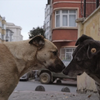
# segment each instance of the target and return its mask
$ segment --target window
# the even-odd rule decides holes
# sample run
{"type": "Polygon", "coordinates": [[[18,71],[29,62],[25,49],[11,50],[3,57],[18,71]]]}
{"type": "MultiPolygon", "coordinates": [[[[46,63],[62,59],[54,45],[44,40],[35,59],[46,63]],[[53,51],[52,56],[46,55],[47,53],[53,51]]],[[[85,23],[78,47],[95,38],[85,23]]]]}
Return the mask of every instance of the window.
{"type": "Polygon", "coordinates": [[[74,48],[61,48],[60,52],[60,56],[61,60],[70,61],[71,61],[73,57],[72,58],[73,51],[76,49],[74,48]]]}
{"type": "Polygon", "coordinates": [[[1,32],[0,34],[0,40],[1,38],[1,32]]]}
{"type": "Polygon", "coordinates": [[[13,39],[12,35],[14,35],[9,31],[7,31],[5,35],[5,40],[8,41],[12,41],[12,37],[13,39]]]}
{"type": "Polygon", "coordinates": [[[5,40],[5,34],[2,34],[1,37],[2,40],[5,40]]]}
{"type": "Polygon", "coordinates": [[[56,27],[60,27],[60,11],[56,11],[56,27]]]}
{"type": "Polygon", "coordinates": [[[2,27],[2,22],[0,20],[0,27],[2,27]]]}
{"type": "Polygon", "coordinates": [[[50,27],[50,23],[49,20],[46,24],[47,27],[45,28],[49,28],[50,27]]]}
{"type": "Polygon", "coordinates": [[[56,18],[55,22],[56,20],[55,25],[57,27],[76,27],[76,22],[75,21],[77,16],[76,11],[77,10],[59,10],[55,12],[55,20],[56,18]]]}
{"type": "Polygon", "coordinates": [[[2,29],[6,29],[6,25],[4,24],[2,24],[2,29]]]}
{"type": "Polygon", "coordinates": [[[50,13],[50,8],[48,7],[47,12],[48,16],[50,13]]]}

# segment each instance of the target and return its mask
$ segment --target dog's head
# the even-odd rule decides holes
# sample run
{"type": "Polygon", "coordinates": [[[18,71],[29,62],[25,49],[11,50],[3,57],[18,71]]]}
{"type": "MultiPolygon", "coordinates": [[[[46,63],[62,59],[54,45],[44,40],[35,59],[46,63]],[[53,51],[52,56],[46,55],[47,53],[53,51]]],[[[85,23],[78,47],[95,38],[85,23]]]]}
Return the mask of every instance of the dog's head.
{"type": "Polygon", "coordinates": [[[76,44],[77,48],[75,50],[73,54],[73,58],[71,62],[69,64],[64,70],[63,73],[70,76],[75,76],[76,78],[76,75],[81,75],[84,71],[88,74],[92,74],[97,73],[97,72],[99,68],[98,66],[100,65],[99,61],[100,57],[100,42],[93,40],[94,39],[90,37],[85,35],[83,35],[77,40],[76,44]]]}
{"type": "Polygon", "coordinates": [[[32,45],[36,46],[37,48],[36,58],[39,64],[40,62],[41,66],[43,66],[48,69],[54,72],[61,72],[65,67],[62,61],[59,59],[58,54],[58,50],[56,46],[51,42],[43,37],[44,36],[39,35],[37,36],[36,36],[32,39],[31,39],[29,43],[32,45]]]}

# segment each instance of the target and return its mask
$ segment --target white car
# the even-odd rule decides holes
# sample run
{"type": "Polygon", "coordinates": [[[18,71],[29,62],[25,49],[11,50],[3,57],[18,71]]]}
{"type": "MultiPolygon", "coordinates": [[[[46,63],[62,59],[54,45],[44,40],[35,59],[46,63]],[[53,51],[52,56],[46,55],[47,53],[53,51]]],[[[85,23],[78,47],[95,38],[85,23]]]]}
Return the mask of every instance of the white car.
{"type": "Polygon", "coordinates": [[[20,77],[20,81],[23,80],[28,81],[30,79],[28,78],[33,78],[34,76],[34,75],[33,71],[31,71],[24,74],[24,75],[20,77]]]}

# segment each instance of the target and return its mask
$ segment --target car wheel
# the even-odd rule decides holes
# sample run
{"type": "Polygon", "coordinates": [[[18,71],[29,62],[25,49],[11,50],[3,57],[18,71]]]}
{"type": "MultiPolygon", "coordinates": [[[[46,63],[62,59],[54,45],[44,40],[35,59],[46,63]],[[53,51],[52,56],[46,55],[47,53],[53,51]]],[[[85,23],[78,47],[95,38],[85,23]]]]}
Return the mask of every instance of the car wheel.
{"type": "Polygon", "coordinates": [[[41,73],[40,76],[40,82],[44,84],[46,84],[50,83],[50,79],[51,81],[50,77],[51,78],[49,73],[45,72],[43,73],[41,73]]]}

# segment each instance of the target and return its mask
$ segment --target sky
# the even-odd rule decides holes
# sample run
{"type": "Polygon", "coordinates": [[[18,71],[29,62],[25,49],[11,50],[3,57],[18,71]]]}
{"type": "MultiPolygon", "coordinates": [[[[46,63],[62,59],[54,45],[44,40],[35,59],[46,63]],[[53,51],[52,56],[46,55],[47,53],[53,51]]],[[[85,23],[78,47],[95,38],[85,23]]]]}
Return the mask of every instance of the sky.
{"type": "Polygon", "coordinates": [[[45,9],[47,2],[47,0],[0,0],[0,15],[3,17],[5,17],[6,22],[10,22],[15,24],[16,25],[21,27],[22,28],[21,33],[23,36],[23,40],[27,40],[29,38],[28,33],[29,31],[33,29],[33,27],[35,28],[39,26],[40,27],[42,27],[44,23],[45,15],[45,9]]]}

